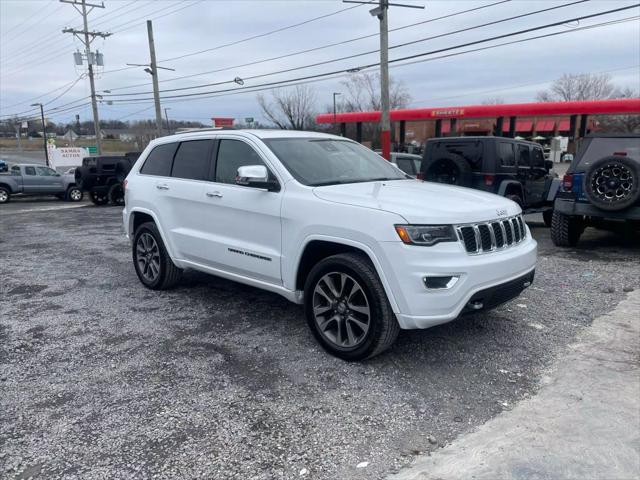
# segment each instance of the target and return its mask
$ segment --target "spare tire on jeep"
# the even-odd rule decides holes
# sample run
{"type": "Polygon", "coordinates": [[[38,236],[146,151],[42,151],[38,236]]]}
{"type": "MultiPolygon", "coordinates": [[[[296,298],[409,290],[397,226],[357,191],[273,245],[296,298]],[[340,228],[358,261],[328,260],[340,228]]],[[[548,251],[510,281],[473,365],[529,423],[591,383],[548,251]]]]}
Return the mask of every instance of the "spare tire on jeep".
{"type": "Polygon", "coordinates": [[[424,180],[432,182],[442,183],[461,186],[471,186],[472,182],[472,170],[470,165],[462,156],[454,154],[448,154],[424,160],[421,169],[424,173],[424,180]]]}
{"type": "Polygon", "coordinates": [[[80,167],[76,167],[74,174],[75,180],[76,185],[82,190],[90,190],[93,185],[93,181],[92,176],[89,171],[89,168],[82,166],[78,166],[80,167]]]}
{"type": "Polygon", "coordinates": [[[125,179],[131,169],[133,161],[127,158],[120,160],[116,163],[115,170],[115,176],[118,182],[122,183],[125,179]]]}
{"type": "Polygon", "coordinates": [[[628,157],[614,155],[602,158],[594,162],[588,169],[584,178],[584,193],[593,205],[603,210],[610,211],[622,210],[631,206],[640,198],[640,163],[628,157]]]}

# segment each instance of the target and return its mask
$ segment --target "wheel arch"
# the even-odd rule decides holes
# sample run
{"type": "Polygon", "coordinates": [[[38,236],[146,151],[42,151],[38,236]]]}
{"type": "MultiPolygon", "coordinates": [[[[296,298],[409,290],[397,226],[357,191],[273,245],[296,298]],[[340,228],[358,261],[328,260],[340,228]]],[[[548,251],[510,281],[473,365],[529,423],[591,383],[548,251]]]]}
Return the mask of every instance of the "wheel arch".
{"type": "MultiPolygon", "coordinates": [[[[367,257],[374,267],[381,281],[390,304],[394,313],[398,313],[400,311],[397,303],[379,260],[373,251],[370,247],[362,243],[348,239],[320,236],[313,236],[307,238],[300,252],[296,262],[294,290],[301,292],[304,290],[304,284],[308,275],[313,267],[321,260],[330,256],[342,253],[358,253],[367,257]]],[[[302,295],[299,296],[300,300],[302,300],[302,295]]]]}
{"type": "Polygon", "coordinates": [[[138,207],[132,210],[129,215],[128,228],[129,237],[132,242],[135,232],[139,225],[151,221],[155,224],[162,238],[165,248],[171,259],[175,261],[175,257],[173,248],[166,235],[162,226],[154,212],[150,210],[138,207]]]}
{"type": "Polygon", "coordinates": [[[512,180],[505,180],[501,182],[498,191],[498,195],[505,196],[511,194],[519,194],[524,203],[525,200],[524,191],[522,184],[520,182],[512,180]]]}
{"type": "Polygon", "coordinates": [[[8,190],[9,193],[12,194],[14,193],[14,191],[12,187],[9,183],[6,183],[0,182],[0,187],[4,188],[4,189],[8,190]]]}

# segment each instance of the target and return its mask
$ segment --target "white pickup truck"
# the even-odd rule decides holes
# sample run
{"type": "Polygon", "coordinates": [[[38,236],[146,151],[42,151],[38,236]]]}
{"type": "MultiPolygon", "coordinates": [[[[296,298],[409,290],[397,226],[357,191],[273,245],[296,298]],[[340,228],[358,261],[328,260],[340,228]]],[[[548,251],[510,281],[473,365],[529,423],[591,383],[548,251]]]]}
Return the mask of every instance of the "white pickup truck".
{"type": "Polygon", "coordinates": [[[533,281],[537,246],[521,216],[519,205],[496,195],[460,187],[424,182],[411,178],[367,148],[345,138],[312,132],[201,130],[156,139],[144,151],[125,180],[124,228],[132,245],[133,264],[140,281],[151,290],[174,287],[184,269],[194,269],[275,292],[304,307],[307,322],[316,339],[330,353],[347,360],[361,360],[381,353],[393,343],[400,329],[426,328],[452,320],[464,313],[487,309],[514,298],[533,281]]]}
{"type": "Polygon", "coordinates": [[[53,195],[61,199],[76,202],[81,201],[83,197],[82,191],[77,186],[73,174],[60,174],[50,167],[34,164],[21,164],[12,166],[7,173],[0,175],[0,204],[7,203],[13,195],[53,195]]]}

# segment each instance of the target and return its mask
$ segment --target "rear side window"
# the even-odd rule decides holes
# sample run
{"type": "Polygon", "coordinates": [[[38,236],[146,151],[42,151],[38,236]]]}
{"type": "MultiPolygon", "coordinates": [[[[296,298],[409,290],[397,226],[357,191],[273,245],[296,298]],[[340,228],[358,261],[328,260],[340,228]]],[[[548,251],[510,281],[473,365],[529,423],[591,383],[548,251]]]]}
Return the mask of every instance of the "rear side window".
{"type": "Polygon", "coordinates": [[[532,166],[536,168],[544,168],[544,154],[542,150],[542,149],[535,147],[532,150],[532,166]]]}
{"type": "Polygon", "coordinates": [[[27,175],[31,175],[35,176],[36,174],[36,172],[35,167],[25,167],[25,174],[27,175]]]}
{"type": "Polygon", "coordinates": [[[195,140],[181,143],[175,156],[172,170],[171,177],[196,180],[207,180],[210,166],[210,154],[213,140],[195,140]]]}
{"type": "Polygon", "coordinates": [[[483,153],[483,141],[450,142],[444,141],[435,144],[431,154],[437,159],[445,157],[450,154],[459,156],[466,160],[474,171],[479,171],[482,169],[483,153]]]}
{"type": "Polygon", "coordinates": [[[224,139],[220,141],[216,164],[216,168],[215,181],[221,183],[235,184],[238,168],[242,166],[255,165],[263,165],[264,163],[258,154],[247,144],[238,140],[224,139]]]}
{"type": "Polygon", "coordinates": [[[519,145],[518,148],[518,166],[527,167],[531,166],[530,165],[530,151],[528,146],[526,145],[519,145]]]}
{"type": "Polygon", "coordinates": [[[178,143],[171,143],[169,144],[159,145],[152,150],[146,159],[140,171],[141,174],[150,175],[163,176],[170,177],[173,159],[178,143]]]}
{"type": "Polygon", "coordinates": [[[515,147],[513,143],[509,142],[498,142],[498,154],[500,161],[500,165],[510,167],[515,166],[516,163],[515,158],[515,147]]]}
{"type": "Polygon", "coordinates": [[[411,175],[415,175],[416,171],[414,170],[415,164],[413,159],[405,157],[398,157],[396,160],[397,166],[405,173],[411,175]]]}

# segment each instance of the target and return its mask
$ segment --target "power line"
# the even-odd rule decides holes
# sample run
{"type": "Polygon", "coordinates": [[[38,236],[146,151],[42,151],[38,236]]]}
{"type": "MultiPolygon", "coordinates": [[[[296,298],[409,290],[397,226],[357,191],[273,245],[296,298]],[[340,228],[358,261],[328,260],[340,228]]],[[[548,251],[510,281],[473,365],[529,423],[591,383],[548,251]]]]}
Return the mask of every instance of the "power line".
{"type": "MultiPolygon", "coordinates": [[[[10,33],[28,23],[33,19],[37,17],[43,13],[48,7],[57,0],[50,0],[43,8],[39,8],[34,14],[29,16],[24,20],[13,27],[3,33],[2,36],[5,37],[10,33]]],[[[24,33],[26,29],[23,29],[23,31],[13,36],[13,40],[14,39],[20,36],[24,33]]],[[[38,20],[34,25],[37,25],[44,17],[38,20]]]]}
{"type": "MultiPolygon", "coordinates": [[[[262,84],[254,86],[220,90],[186,95],[179,95],[171,97],[165,97],[165,103],[171,103],[239,94],[293,86],[301,84],[311,83],[348,76],[350,72],[343,70],[329,72],[262,84]],[[181,100],[171,100],[178,98],[181,100]]],[[[405,60],[420,57],[433,53],[427,52],[388,61],[392,68],[410,65],[482,51],[544,38],[552,37],[616,24],[636,20],[640,17],[635,16],[577,28],[550,33],[478,48],[442,55],[435,57],[408,62],[405,60]],[[406,63],[395,63],[402,61],[406,63]]],[[[150,99],[131,99],[129,100],[114,100],[118,105],[148,103],[150,99]]],[[[378,62],[360,67],[359,71],[370,69],[378,66],[378,62]]],[[[457,46],[442,50],[454,50],[461,47],[457,46]]]]}
{"type": "Polygon", "coordinates": [[[39,99],[47,96],[58,91],[66,88],[77,83],[78,79],[77,79],[38,96],[19,102],[6,106],[0,107],[5,110],[12,107],[32,102],[39,99]]]}
{"type": "MultiPolygon", "coordinates": [[[[380,36],[378,32],[373,34],[365,35],[338,42],[328,44],[278,56],[229,67],[187,75],[161,80],[159,83],[168,82],[210,74],[263,63],[313,52],[332,47],[343,45],[364,39],[380,36]]],[[[390,29],[390,31],[396,31],[445,19],[507,3],[513,0],[500,0],[500,1],[485,5],[455,12],[438,17],[423,21],[390,29]]],[[[147,82],[138,84],[114,88],[109,88],[106,90],[114,91],[127,89],[147,85],[147,82]]]]}
{"type": "MultiPolygon", "coordinates": [[[[453,47],[448,47],[412,55],[393,60],[393,62],[397,62],[405,60],[439,53],[451,50],[475,45],[532,32],[565,24],[572,21],[578,21],[602,16],[640,6],[640,3],[632,6],[623,7],[593,14],[577,17],[570,19],[521,30],[514,32],[499,35],[457,45],[453,47]]],[[[378,50],[371,51],[307,65],[282,70],[274,72],[247,77],[243,80],[248,80],[285,73],[327,64],[354,58],[378,52],[378,50]]],[[[164,96],[165,99],[203,95],[210,92],[196,92],[185,94],[164,96]]],[[[117,94],[109,94],[104,96],[117,97],[146,94],[150,92],[137,92],[139,93],[117,94]]],[[[367,68],[378,63],[357,67],[357,69],[367,68]]],[[[187,87],[179,89],[163,90],[164,91],[172,91],[189,89],[187,87]]],[[[397,48],[406,44],[401,44],[390,48],[397,48]]],[[[343,69],[331,73],[338,73],[344,71],[343,69]]],[[[217,83],[219,84],[231,82],[226,81],[217,83]]],[[[138,100],[148,100],[146,98],[138,100]]],[[[309,77],[300,77],[304,79],[309,77]]],[[[211,86],[216,84],[206,85],[211,86]]]]}

